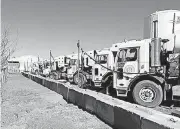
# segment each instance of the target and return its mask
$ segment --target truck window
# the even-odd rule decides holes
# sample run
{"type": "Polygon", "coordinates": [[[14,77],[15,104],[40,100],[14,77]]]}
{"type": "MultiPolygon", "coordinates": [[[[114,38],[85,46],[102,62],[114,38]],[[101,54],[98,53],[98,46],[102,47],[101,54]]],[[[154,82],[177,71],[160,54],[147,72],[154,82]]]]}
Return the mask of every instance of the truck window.
{"type": "Polygon", "coordinates": [[[97,55],[96,58],[96,62],[102,64],[108,63],[107,62],[108,55],[97,55]]]}
{"type": "Polygon", "coordinates": [[[131,48],[127,49],[121,49],[119,53],[118,54],[118,60],[116,61],[121,62],[132,61],[136,61],[137,59],[137,49],[135,48],[131,48]]]}
{"type": "Polygon", "coordinates": [[[137,59],[137,49],[133,49],[135,48],[131,49],[128,49],[126,55],[126,61],[136,61],[137,59]]]}
{"type": "Polygon", "coordinates": [[[86,65],[88,65],[88,56],[86,59],[86,65]]]}
{"type": "Polygon", "coordinates": [[[64,57],[64,64],[68,63],[67,62],[67,57],[64,57]]]}
{"type": "Polygon", "coordinates": [[[119,54],[118,55],[118,62],[125,62],[126,60],[125,61],[126,57],[126,50],[120,50],[119,54]]]}
{"type": "Polygon", "coordinates": [[[75,59],[70,59],[70,65],[76,65],[77,60],[75,59]]]}

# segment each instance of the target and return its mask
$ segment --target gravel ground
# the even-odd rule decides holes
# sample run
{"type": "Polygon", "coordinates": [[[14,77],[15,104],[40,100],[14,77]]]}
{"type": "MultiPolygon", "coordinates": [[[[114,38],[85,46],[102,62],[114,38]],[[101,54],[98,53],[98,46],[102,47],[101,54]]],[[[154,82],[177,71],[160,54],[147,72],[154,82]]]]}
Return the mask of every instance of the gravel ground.
{"type": "Polygon", "coordinates": [[[88,113],[71,104],[68,104],[62,97],[62,96],[36,83],[26,78],[21,75],[10,75],[9,80],[6,84],[2,86],[2,101],[1,105],[2,111],[1,109],[2,114],[1,119],[1,128],[4,129],[112,129],[109,126],[100,120],[95,116],[88,113]]]}

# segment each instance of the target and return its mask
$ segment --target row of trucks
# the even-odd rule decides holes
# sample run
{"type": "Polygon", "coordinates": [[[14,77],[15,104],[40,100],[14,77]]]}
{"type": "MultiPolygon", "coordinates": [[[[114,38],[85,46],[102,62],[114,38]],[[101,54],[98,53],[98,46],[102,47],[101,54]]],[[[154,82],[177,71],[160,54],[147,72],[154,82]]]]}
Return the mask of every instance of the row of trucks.
{"type": "Polygon", "coordinates": [[[121,97],[127,97],[131,96],[135,103],[147,107],[155,107],[159,105],[164,101],[173,100],[172,87],[180,85],[180,11],[174,10],[165,10],[163,11],[158,11],[154,13],[149,16],[148,24],[145,24],[147,28],[144,33],[146,33],[146,38],[141,40],[131,40],[113,44],[110,48],[106,48],[99,50],[94,50],[86,52],[82,51],[79,55],[79,64],[78,61],[78,53],[60,57],[55,59],[54,60],[54,73],[52,69],[51,75],[54,74],[53,79],[67,79],[69,82],[77,84],[79,87],[84,88],[89,84],[90,86],[95,88],[104,89],[106,94],[114,95],[121,97]]]}

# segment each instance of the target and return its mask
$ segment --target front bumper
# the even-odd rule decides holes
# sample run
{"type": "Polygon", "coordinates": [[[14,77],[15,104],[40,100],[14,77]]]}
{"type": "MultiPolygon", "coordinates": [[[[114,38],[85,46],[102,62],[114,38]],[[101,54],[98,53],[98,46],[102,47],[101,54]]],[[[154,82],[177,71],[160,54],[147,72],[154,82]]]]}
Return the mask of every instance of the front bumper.
{"type": "Polygon", "coordinates": [[[67,74],[67,77],[69,81],[73,82],[73,74],[67,74]]]}
{"type": "Polygon", "coordinates": [[[94,81],[94,86],[97,87],[101,87],[102,83],[101,81],[94,81]]]}

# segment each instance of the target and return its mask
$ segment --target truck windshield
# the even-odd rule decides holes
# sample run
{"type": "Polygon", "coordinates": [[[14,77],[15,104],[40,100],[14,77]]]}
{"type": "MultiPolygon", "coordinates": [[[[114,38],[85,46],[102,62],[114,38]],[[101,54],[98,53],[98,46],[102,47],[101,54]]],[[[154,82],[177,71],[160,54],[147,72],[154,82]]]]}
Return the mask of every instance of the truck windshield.
{"type": "Polygon", "coordinates": [[[66,57],[64,57],[64,63],[65,65],[68,61],[68,58],[66,57]]]}
{"type": "Polygon", "coordinates": [[[107,63],[107,61],[108,55],[97,55],[96,58],[96,63],[103,64],[107,63]]]}
{"type": "Polygon", "coordinates": [[[76,65],[77,59],[70,59],[70,65],[76,65]]]}
{"type": "Polygon", "coordinates": [[[118,55],[118,62],[134,61],[138,60],[137,59],[137,49],[135,48],[129,48],[127,49],[121,49],[118,54],[117,57],[118,55]]]}

